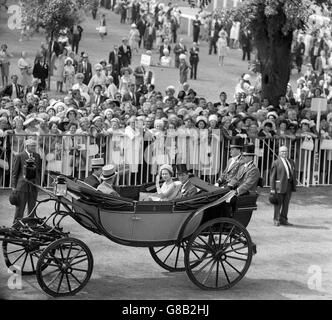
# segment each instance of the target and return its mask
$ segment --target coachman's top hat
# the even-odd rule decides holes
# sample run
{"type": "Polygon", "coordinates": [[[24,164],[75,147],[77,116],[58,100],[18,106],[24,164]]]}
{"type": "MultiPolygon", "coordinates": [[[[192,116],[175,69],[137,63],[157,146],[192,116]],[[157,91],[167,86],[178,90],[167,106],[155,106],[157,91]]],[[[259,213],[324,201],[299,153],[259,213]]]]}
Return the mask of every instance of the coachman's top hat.
{"type": "Polygon", "coordinates": [[[248,145],[244,145],[242,155],[245,156],[253,156],[257,155],[255,153],[255,145],[253,144],[246,144],[248,145]]]}
{"type": "Polygon", "coordinates": [[[191,170],[188,170],[186,164],[178,164],[176,165],[177,173],[178,174],[187,173],[191,173],[191,170]]]}
{"type": "Polygon", "coordinates": [[[236,137],[232,137],[231,144],[230,143],[230,148],[240,148],[242,149],[244,145],[244,139],[239,136],[234,136],[236,137]]]}
{"type": "Polygon", "coordinates": [[[94,169],[102,168],[104,165],[104,159],[102,158],[95,158],[91,159],[91,168],[94,169]]]}

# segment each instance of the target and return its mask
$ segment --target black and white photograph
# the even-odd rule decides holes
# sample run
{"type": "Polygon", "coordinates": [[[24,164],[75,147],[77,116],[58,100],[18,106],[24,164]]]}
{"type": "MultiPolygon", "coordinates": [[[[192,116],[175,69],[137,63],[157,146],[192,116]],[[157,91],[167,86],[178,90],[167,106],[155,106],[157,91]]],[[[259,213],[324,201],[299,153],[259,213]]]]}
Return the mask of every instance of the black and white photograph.
{"type": "Polygon", "coordinates": [[[332,1],[325,0],[0,0],[0,246],[0,300],[78,301],[87,300],[122,301],[113,306],[115,319],[185,317],[213,319],[221,313],[215,302],[239,300],[281,301],[290,300],[332,300],[332,1]]]}

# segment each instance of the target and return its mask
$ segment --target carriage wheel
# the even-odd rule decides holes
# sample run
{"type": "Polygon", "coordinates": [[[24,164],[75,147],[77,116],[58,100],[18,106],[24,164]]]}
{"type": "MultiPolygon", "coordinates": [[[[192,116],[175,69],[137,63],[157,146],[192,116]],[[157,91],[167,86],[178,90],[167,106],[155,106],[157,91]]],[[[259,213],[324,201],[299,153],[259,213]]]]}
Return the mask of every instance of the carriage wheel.
{"type": "Polygon", "coordinates": [[[40,286],[47,294],[56,297],[73,295],[80,291],[87,283],[91,276],[93,268],[93,257],[89,248],[80,240],[72,238],[63,238],[55,241],[48,246],[43,252],[38,260],[36,277],[40,286]]]}
{"type": "Polygon", "coordinates": [[[2,245],[3,253],[6,266],[12,271],[16,270],[18,272],[22,275],[32,275],[36,274],[36,268],[38,260],[41,254],[45,247],[46,246],[42,246],[34,244],[28,244],[12,243],[4,238],[2,245]]]}
{"type": "Polygon", "coordinates": [[[249,268],[252,259],[253,251],[252,242],[249,233],[240,223],[233,219],[227,218],[219,218],[207,222],[198,228],[189,240],[185,254],[185,259],[186,271],[191,281],[199,287],[203,289],[214,290],[226,289],[230,288],[243,278],[249,268]]]}
{"type": "MultiPolygon", "coordinates": [[[[180,245],[176,244],[160,247],[149,247],[150,254],[157,263],[159,265],[163,268],[171,272],[181,272],[186,270],[184,259],[185,255],[186,248],[188,244],[188,240],[184,240],[180,245]]],[[[199,260],[198,262],[194,264],[200,264],[199,260]]]]}

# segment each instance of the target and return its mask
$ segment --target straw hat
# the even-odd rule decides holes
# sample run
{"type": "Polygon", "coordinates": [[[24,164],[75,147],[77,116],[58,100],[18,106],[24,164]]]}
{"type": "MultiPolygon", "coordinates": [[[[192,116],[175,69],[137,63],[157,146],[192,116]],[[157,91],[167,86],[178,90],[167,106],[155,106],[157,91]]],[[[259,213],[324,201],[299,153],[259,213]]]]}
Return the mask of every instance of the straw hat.
{"type": "Polygon", "coordinates": [[[25,120],[26,121],[22,124],[25,126],[26,126],[35,121],[42,122],[43,122],[45,121],[41,118],[34,115],[32,116],[25,120]]]}
{"type": "Polygon", "coordinates": [[[218,118],[217,115],[213,114],[209,116],[208,120],[209,122],[214,121],[218,122],[218,118]]]}
{"type": "Polygon", "coordinates": [[[101,177],[100,175],[101,180],[108,180],[114,177],[118,174],[116,170],[114,165],[110,164],[111,165],[106,165],[102,168],[102,172],[101,177]]]}
{"type": "Polygon", "coordinates": [[[96,168],[100,168],[104,166],[104,159],[102,158],[94,158],[92,159],[91,160],[91,167],[92,169],[96,168]]]}

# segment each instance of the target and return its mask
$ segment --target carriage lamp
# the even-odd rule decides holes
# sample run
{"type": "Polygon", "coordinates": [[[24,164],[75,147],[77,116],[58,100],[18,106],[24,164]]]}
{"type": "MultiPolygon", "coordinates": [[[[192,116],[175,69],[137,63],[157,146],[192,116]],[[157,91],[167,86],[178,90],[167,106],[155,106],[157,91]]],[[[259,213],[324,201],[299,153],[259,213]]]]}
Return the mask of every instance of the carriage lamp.
{"type": "Polygon", "coordinates": [[[67,194],[67,185],[66,181],[64,177],[58,176],[54,187],[54,192],[56,196],[66,196],[67,194]]]}

